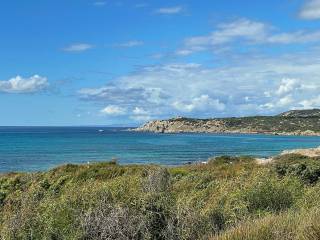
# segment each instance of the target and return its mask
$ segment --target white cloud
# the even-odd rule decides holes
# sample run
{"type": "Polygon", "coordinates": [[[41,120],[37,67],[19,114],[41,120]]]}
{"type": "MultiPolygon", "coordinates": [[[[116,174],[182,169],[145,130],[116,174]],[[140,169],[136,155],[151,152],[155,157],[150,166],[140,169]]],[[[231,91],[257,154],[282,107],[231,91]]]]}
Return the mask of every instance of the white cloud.
{"type": "Polygon", "coordinates": [[[259,22],[252,21],[247,19],[238,19],[238,20],[231,22],[218,25],[216,30],[208,35],[198,36],[185,39],[185,46],[191,49],[196,48],[202,48],[211,46],[215,46],[232,42],[239,38],[248,40],[254,42],[258,42],[265,38],[269,30],[269,26],[263,23],[259,22]]]}
{"type": "Polygon", "coordinates": [[[263,108],[274,109],[285,109],[292,108],[290,109],[303,108],[308,108],[315,107],[316,103],[320,103],[316,100],[318,100],[317,93],[320,88],[320,84],[316,85],[312,82],[305,84],[302,80],[289,78],[285,78],[280,81],[278,87],[274,90],[264,94],[272,101],[260,106],[263,108]],[[311,95],[313,97],[309,99],[311,95]]]}
{"type": "Polygon", "coordinates": [[[135,107],[133,111],[133,114],[136,115],[146,115],[149,113],[142,108],[140,107],[135,107]]]}
{"type": "Polygon", "coordinates": [[[0,92],[13,93],[33,93],[41,91],[48,87],[49,85],[47,78],[39,76],[40,75],[35,75],[29,78],[24,78],[20,76],[17,76],[6,81],[0,81],[0,92]]]}
{"type": "Polygon", "coordinates": [[[315,96],[315,97],[303,100],[299,103],[304,109],[320,108],[320,94],[319,96],[315,96]]]}
{"type": "Polygon", "coordinates": [[[125,108],[114,105],[108,105],[108,106],[99,111],[104,115],[108,115],[115,116],[125,115],[126,114],[126,110],[125,108]]]}
{"type": "Polygon", "coordinates": [[[114,46],[119,47],[128,48],[140,46],[145,44],[144,43],[143,41],[139,41],[133,40],[131,41],[130,41],[122,43],[117,44],[114,46]]]}
{"type": "Polygon", "coordinates": [[[130,116],[130,119],[134,120],[135,122],[139,122],[139,123],[148,121],[152,119],[152,117],[148,115],[132,115],[134,116],[130,116]]]}
{"type": "Polygon", "coordinates": [[[281,83],[277,91],[275,92],[279,95],[287,94],[290,93],[295,90],[301,87],[297,79],[295,79],[285,78],[281,80],[281,83]]]}
{"type": "Polygon", "coordinates": [[[221,103],[218,99],[213,99],[211,98],[207,95],[201,95],[201,96],[193,98],[191,101],[187,102],[181,102],[177,101],[173,103],[174,108],[182,112],[205,111],[206,110],[214,110],[221,111],[225,109],[225,104],[221,103]]]}
{"type": "Polygon", "coordinates": [[[206,50],[221,49],[222,45],[231,44],[235,42],[238,44],[252,44],[250,45],[259,44],[300,44],[311,43],[320,41],[320,31],[301,31],[303,30],[292,32],[277,32],[274,27],[262,22],[253,21],[248,19],[243,18],[227,23],[219,24],[216,28],[216,30],[206,35],[192,37],[185,39],[183,47],[176,51],[176,55],[185,56],[192,54],[192,53],[206,50]]]}
{"type": "Polygon", "coordinates": [[[125,116],[134,121],[139,123],[147,121],[153,118],[149,115],[149,112],[140,107],[136,107],[129,111],[124,107],[119,106],[115,105],[108,105],[108,106],[100,110],[100,112],[102,115],[106,115],[115,117],[120,116],[125,116]]]}
{"type": "Polygon", "coordinates": [[[130,119],[134,120],[136,122],[143,122],[148,121],[152,118],[149,113],[149,112],[144,109],[145,108],[139,107],[135,107],[132,111],[132,116],[131,114],[130,119]]]}
{"type": "MultiPolygon", "coordinates": [[[[285,109],[287,110],[289,106],[293,103],[294,103],[294,99],[293,99],[292,95],[288,95],[278,99],[274,100],[273,102],[269,102],[262,105],[261,106],[262,108],[266,108],[270,110],[281,109],[285,109]]],[[[291,107],[290,109],[292,109],[291,107]]]]}
{"type": "Polygon", "coordinates": [[[282,107],[286,107],[293,103],[294,101],[293,97],[290,95],[283,97],[279,99],[278,104],[278,106],[282,107]]]}
{"type": "Polygon", "coordinates": [[[183,7],[181,6],[173,6],[175,7],[170,7],[160,8],[156,10],[156,13],[161,14],[169,15],[181,13],[183,11],[183,7]]]}
{"type": "Polygon", "coordinates": [[[320,0],[307,0],[305,4],[301,10],[299,14],[300,18],[310,20],[320,19],[320,0]]]}
{"type": "Polygon", "coordinates": [[[298,32],[284,33],[276,34],[269,36],[266,40],[267,43],[290,44],[297,43],[310,43],[320,41],[320,31],[308,32],[310,31],[296,31],[298,32]]]}
{"type": "Polygon", "coordinates": [[[90,44],[84,43],[75,43],[77,44],[73,44],[64,48],[63,50],[67,52],[82,52],[93,48],[94,46],[90,44]]]}

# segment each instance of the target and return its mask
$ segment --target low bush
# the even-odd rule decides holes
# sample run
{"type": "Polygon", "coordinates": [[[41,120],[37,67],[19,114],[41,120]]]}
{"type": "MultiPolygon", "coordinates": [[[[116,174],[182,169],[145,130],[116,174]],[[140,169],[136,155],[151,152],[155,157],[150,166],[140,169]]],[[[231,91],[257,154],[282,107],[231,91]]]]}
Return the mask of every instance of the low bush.
{"type": "Polygon", "coordinates": [[[303,188],[302,184],[296,178],[290,177],[278,180],[278,179],[271,178],[267,175],[259,176],[255,181],[241,193],[248,207],[248,211],[259,214],[262,212],[278,212],[283,211],[289,208],[294,204],[296,200],[300,198],[302,194],[303,188]]]}
{"type": "Polygon", "coordinates": [[[100,240],[117,239],[133,239],[131,240],[147,239],[149,238],[148,234],[147,223],[144,217],[141,213],[137,211],[133,211],[125,207],[117,206],[112,204],[107,201],[103,201],[97,206],[83,215],[81,224],[83,229],[83,239],[90,240],[95,240],[102,239],[100,240]]]}
{"type": "Polygon", "coordinates": [[[278,157],[273,164],[272,163],[275,172],[280,176],[284,176],[291,175],[299,177],[303,181],[308,184],[314,184],[319,181],[320,175],[320,160],[319,160],[315,158],[309,158],[304,156],[292,154],[288,154],[290,155],[286,155],[278,157]]]}

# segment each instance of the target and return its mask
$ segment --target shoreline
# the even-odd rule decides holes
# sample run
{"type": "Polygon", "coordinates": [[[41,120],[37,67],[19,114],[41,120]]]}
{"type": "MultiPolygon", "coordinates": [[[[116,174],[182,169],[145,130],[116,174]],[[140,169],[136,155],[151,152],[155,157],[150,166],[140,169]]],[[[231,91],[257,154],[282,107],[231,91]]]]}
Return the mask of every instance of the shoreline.
{"type": "Polygon", "coordinates": [[[291,132],[269,132],[249,131],[179,131],[181,130],[173,131],[171,130],[167,131],[161,131],[145,130],[139,127],[139,128],[130,129],[126,129],[125,131],[132,132],[142,132],[146,133],[163,134],[213,134],[222,135],[224,134],[229,135],[235,134],[240,135],[238,134],[253,135],[260,135],[279,136],[295,136],[316,137],[320,137],[320,132],[307,131],[297,132],[299,131],[291,132]]]}
{"type": "MultiPolygon", "coordinates": [[[[99,164],[108,163],[123,166],[157,166],[169,168],[175,168],[187,166],[198,165],[205,165],[216,158],[224,156],[231,157],[243,157],[246,155],[239,155],[235,156],[229,155],[222,155],[209,158],[206,160],[202,160],[175,165],[167,165],[152,163],[139,164],[135,163],[125,164],[121,164],[117,161],[112,160],[108,161],[95,161],[84,163],[67,163],[56,166],[45,170],[33,171],[18,171],[0,172],[0,177],[12,174],[29,174],[44,173],[55,169],[64,166],[90,166],[95,164],[99,164]]],[[[257,164],[262,165],[268,164],[273,162],[276,158],[281,156],[293,154],[313,158],[320,157],[320,146],[313,148],[303,148],[287,150],[284,150],[280,153],[276,155],[268,157],[260,157],[248,156],[255,160],[257,164]]]]}
{"type": "Polygon", "coordinates": [[[282,151],[280,154],[267,158],[255,158],[256,162],[259,164],[267,164],[273,161],[277,157],[286,155],[293,154],[299,155],[312,158],[316,157],[320,157],[320,145],[319,147],[313,148],[298,149],[286,150],[282,151]]]}

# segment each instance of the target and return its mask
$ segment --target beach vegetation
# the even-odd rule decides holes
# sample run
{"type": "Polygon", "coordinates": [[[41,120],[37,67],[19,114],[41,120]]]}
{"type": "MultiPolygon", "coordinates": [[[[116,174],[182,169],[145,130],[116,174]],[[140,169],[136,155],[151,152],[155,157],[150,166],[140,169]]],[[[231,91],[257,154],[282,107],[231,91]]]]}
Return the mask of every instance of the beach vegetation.
{"type": "Polygon", "coordinates": [[[46,172],[30,173],[9,173],[0,176],[0,239],[79,239],[83,240],[104,239],[179,239],[183,240],[194,239],[280,239],[320,239],[320,206],[319,159],[290,154],[278,157],[269,164],[258,164],[253,157],[234,157],[224,156],[209,160],[206,164],[200,163],[176,167],[165,167],[154,165],[120,165],[116,162],[93,163],[80,165],[70,164],[58,167],[46,172]]]}

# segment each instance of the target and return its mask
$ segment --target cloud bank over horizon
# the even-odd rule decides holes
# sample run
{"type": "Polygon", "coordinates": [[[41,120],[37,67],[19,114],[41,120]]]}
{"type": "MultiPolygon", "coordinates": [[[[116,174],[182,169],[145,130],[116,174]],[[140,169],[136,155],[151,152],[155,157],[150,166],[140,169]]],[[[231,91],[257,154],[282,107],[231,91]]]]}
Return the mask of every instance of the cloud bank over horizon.
{"type": "Polygon", "coordinates": [[[203,117],[226,116],[241,116],[253,114],[273,114],[290,109],[298,109],[315,108],[320,105],[320,70],[319,50],[302,53],[298,55],[294,54],[272,57],[251,56],[251,58],[243,59],[229,66],[221,67],[205,67],[199,64],[172,64],[144,67],[132,74],[118,78],[104,86],[96,88],[84,88],[79,91],[81,99],[98,103],[102,106],[110,104],[126,110],[121,113],[130,118],[139,116],[150,119],[180,115],[203,117]],[[143,109],[143,114],[133,114],[136,109],[143,109]]]}

